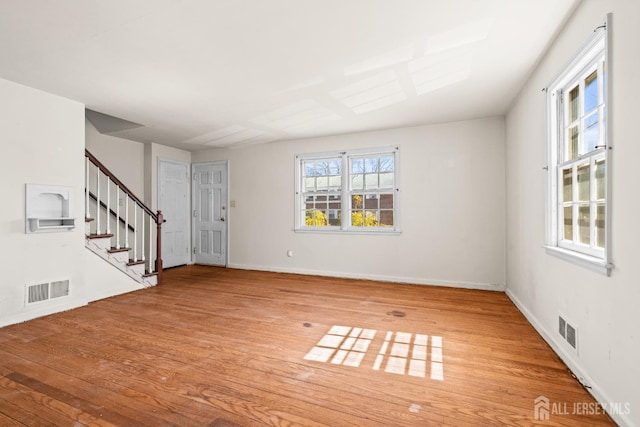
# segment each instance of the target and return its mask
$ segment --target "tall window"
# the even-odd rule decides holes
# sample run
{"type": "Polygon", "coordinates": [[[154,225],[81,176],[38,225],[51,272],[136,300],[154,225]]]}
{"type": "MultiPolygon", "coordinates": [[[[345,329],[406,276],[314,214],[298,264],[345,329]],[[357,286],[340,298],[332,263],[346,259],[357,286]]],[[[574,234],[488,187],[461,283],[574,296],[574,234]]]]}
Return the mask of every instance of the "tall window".
{"type": "Polygon", "coordinates": [[[610,269],[607,257],[608,220],[607,185],[608,170],[607,109],[607,82],[609,77],[607,72],[606,25],[598,27],[582,49],[547,89],[548,131],[548,180],[547,247],[569,256],[573,255],[584,261],[610,269]]]}
{"type": "Polygon", "coordinates": [[[381,149],[302,155],[296,156],[296,230],[335,231],[365,231],[388,232],[399,231],[398,216],[398,148],[386,148],[381,149]]]}

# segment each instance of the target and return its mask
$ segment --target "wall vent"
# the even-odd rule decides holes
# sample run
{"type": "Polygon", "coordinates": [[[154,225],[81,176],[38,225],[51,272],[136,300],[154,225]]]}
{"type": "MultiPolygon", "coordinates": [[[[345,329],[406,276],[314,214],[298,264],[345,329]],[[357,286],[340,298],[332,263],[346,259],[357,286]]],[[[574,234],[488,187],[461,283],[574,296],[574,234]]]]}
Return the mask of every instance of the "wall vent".
{"type": "Polygon", "coordinates": [[[56,281],[48,283],[44,283],[33,285],[27,285],[27,304],[30,304],[44,301],[55,298],[63,297],[69,295],[69,280],[64,280],[60,281],[56,281]]]}
{"type": "Polygon", "coordinates": [[[577,352],[578,334],[577,327],[570,323],[561,315],[559,317],[559,333],[562,338],[577,352]]]}
{"type": "Polygon", "coordinates": [[[31,303],[43,301],[49,299],[49,282],[40,284],[28,286],[28,290],[27,303],[31,303]]]}
{"type": "Polygon", "coordinates": [[[560,315],[559,317],[559,333],[562,337],[566,339],[566,322],[560,315]]]}

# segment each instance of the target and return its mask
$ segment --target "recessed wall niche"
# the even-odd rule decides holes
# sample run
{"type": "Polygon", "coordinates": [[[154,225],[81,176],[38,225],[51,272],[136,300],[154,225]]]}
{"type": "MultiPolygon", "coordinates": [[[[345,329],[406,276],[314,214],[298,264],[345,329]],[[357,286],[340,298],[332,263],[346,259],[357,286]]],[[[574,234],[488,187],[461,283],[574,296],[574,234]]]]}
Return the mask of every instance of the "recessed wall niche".
{"type": "Polygon", "coordinates": [[[26,184],[26,202],[25,233],[57,232],[72,231],[75,227],[75,219],[73,216],[73,191],[72,187],[50,185],[30,184],[26,184]]]}

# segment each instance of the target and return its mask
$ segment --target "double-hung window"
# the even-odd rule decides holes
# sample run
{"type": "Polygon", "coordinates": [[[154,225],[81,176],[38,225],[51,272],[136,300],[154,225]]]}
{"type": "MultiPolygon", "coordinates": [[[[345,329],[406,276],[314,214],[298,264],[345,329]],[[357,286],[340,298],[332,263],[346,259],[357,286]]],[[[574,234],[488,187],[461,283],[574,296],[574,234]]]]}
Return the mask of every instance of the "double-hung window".
{"type": "Polygon", "coordinates": [[[398,175],[398,147],[389,148],[296,155],[296,219],[295,230],[310,231],[399,232],[398,201],[399,196],[398,175]]]}
{"type": "Polygon", "coordinates": [[[609,79],[607,55],[606,24],[597,28],[584,46],[547,89],[548,133],[547,161],[548,177],[547,202],[547,247],[552,253],[609,271],[612,267],[608,259],[609,212],[608,197],[608,186],[609,166],[608,157],[609,145],[607,127],[607,84],[609,79]]]}

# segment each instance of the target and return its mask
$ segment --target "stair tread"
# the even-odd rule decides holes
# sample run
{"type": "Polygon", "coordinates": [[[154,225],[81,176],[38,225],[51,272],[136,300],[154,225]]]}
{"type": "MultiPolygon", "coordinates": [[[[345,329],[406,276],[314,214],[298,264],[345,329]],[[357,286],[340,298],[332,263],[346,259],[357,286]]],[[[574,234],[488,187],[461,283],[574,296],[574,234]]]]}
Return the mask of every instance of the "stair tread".
{"type": "Polygon", "coordinates": [[[136,261],[130,260],[129,261],[127,265],[131,266],[132,265],[144,264],[147,261],[140,260],[136,261]]]}
{"type": "Polygon", "coordinates": [[[109,238],[113,237],[113,234],[90,234],[85,236],[90,239],[105,238],[109,237],[109,238]]]}
{"type": "Polygon", "coordinates": [[[156,272],[151,273],[145,272],[146,273],[142,276],[145,277],[149,277],[156,276],[159,274],[156,272]]]}
{"type": "Polygon", "coordinates": [[[85,217],[85,222],[90,222],[94,221],[94,218],[85,217]]]}
{"type": "Polygon", "coordinates": [[[111,247],[113,248],[106,250],[110,253],[113,253],[126,252],[130,250],[130,248],[122,248],[118,249],[114,247],[111,247]]]}

